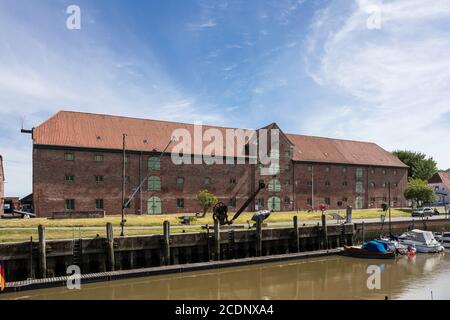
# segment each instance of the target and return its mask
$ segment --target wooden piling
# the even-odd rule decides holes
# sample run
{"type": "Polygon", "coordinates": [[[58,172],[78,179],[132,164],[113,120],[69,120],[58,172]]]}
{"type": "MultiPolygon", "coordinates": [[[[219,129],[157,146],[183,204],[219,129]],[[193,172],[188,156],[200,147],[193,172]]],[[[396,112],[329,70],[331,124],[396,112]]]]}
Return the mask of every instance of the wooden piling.
{"type": "Polygon", "coordinates": [[[365,237],[364,232],[364,221],[362,221],[362,243],[364,243],[364,237],[365,239],[364,235],[365,237]]]}
{"type": "Polygon", "coordinates": [[[34,237],[30,236],[29,254],[30,264],[29,262],[30,266],[29,278],[32,279],[34,278],[33,265],[33,238],[34,237]]]}
{"type": "Polygon", "coordinates": [[[214,260],[220,260],[220,224],[218,220],[215,220],[214,223],[214,260]]]}
{"type": "Polygon", "coordinates": [[[262,219],[258,218],[257,220],[256,218],[256,256],[261,256],[262,252],[262,219]]]}
{"type": "Polygon", "coordinates": [[[328,250],[328,235],[327,228],[326,217],[323,213],[322,216],[322,223],[323,239],[324,249],[328,250]]]}
{"type": "Polygon", "coordinates": [[[45,230],[45,226],[41,225],[38,226],[39,247],[39,274],[40,278],[46,278],[47,273],[46,252],[46,247],[45,230]]]}
{"type": "Polygon", "coordinates": [[[108,270],[111,271],[115,271],[115,259],[114,246],[114,242],[113,227],[111,223],[107,223],[106,225],[107,243],[107,250],[108,270]]]}
{"type": "Polygon", "coordinates": [[[164,264],[166,265],[170,265],[170,223],[169,221],[165,221],[163,222],[164,246],[164,264]]]}
{"type": "Polygon", "coordinates": [[[295,252],[299,252],[300,250],[299,234],[298,223],[298,216],[294,216],[293,218],[294,232],[294,248],[295,252]]]}

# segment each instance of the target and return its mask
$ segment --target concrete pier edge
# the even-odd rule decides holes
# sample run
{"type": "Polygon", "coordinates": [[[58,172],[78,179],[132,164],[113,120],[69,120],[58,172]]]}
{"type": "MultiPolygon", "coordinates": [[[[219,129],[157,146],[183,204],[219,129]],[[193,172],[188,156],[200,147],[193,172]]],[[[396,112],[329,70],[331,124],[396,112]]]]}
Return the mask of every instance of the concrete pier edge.
{"type": "MultiPolygon", "coordinates": [[[[155,267],[95,273],[81,274],[81,284],[107,281],[111,281],[132,278],[152,276],[213,269],[260,264],[301,259],[329,256],[336,255],[342,251],[342,248],[335,248],[337,249],[323,250],[266,256],[237,259],[186,264],[155,267]]],[[[63,276],[59,277],[28,280],[6,283],[5,293],[66,286],[69,276],[63,276]]]]}

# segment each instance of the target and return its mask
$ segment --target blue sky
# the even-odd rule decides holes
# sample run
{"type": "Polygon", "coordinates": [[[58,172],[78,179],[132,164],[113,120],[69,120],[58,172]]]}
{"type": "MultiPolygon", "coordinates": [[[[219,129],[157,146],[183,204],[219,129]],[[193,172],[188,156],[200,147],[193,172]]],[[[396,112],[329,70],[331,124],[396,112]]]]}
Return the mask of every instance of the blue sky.
{"type": "Polygon", "coordinates": [[[74,110],[189,122],[195,122],[255,129],[275,121],[287,132],[376,142],[387,150],[402,149],[418,150],[433,156],[443,170],[450,167],[450,148],[448,144],[450,117],[450,0],[404,0],[390,1],[348,0],[325,1],[305,0],[204,1],[194,0],[149,1],[101,0],[92,1],[70,0],[0,0],[0,153],[5,158],[6,195],[25,195],[31,191],[31,137],[19,133],[22,122],[27,129],[37,125],[58,110],[74,110]],[[66,29],[67,7],[74,4],[81,8],[81,30],[66,29]],[[380,10],[379,28],[368,28],[367,22],[373,15],[374,6],[380,10]]]}

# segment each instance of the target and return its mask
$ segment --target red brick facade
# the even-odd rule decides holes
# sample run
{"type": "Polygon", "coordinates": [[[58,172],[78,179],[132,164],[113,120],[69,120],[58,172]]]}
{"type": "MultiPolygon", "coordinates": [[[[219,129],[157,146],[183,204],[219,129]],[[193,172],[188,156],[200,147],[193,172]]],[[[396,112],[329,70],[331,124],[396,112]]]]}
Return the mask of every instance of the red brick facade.
{"type": "MultiPolygon", "coordinates": [[[[382,203],[388,201],[388,186],[390,182],[392,206],[405,206],[403,195],[407,181],[407,167],[394,156],[373,143],[285,134],[280,129],[279,167],[271,167],[273,175],[261,175],[262,166],[255,164],[190,164],[175,165],[170,156],[171,148],[159,159],[174,131],[181,128],[194,135],[195,129],[193,125],[180,123],[62,111],[56,114],[33,130],[33,197],[35,212],[42,217],[66,210],[85,211],[104,209],[107,214],[120,214],[122,191],[122,133],[128,134],[126,173],[126,194],[131,195],[145,177],[150,176],[126,210],[130,214],[143,214],[196,212],[201,210],[195,198],[199,191],[207,189],[231,207],[239,208],[257,187],[260,180],[266,182],[267,188],[262,190],[247,210],[267,208],[277,211],[306,210],[324,203],[335,209],[342,201],[342,207],[349,205],[358,208],[380,207],[382,203]],[[156,161],[158,167],[149,171],[149,165],[156,161]]],[[[219,155],[233,157],[236,153],[218,149],[219,155]]],[[[227,128],[206,126],[202,129],[214,128],[225,136],[227,128]]],[[[274,123],[263,129],[279,129],[274,123]]]]}
{"type": "Polygon", "coordinates": [[[1,155],[0,157],[0,214],[3,214],[4,212],[4,176],[3,163],[3,159],[1,155]]]}
{"type": "MultiPolygon", "coordinates": [[[[150,212],[147,203],[151,197],[158,197],[161,201],[161,213],[197,212],[201,210],[195,197],[200,190],[207,189],[212,192],[222,201],[228,204],[234,203],[229,199],[236,198],[236,207],[240,207],[262,179],[268,187],[260,192],[256,199],[257,209],[273,207],[282,211],[303,210],[311,208],[312,198],[316,208],[324,202],[331,208],[338,208],[338,201],[343,201],[342,207],[349,205],[363,208],[380,207],[382,202],[388,202],[388,185],[390,181],[392,206],[405,207],[403,194],[407,181],[407,168],[401,168],[301,162],[291,160],[288,142],[282,140],[280,146],[280,173],[273,176],[261,176],[259,166],[250,164],[222,165],[191,164],[175,165],[168,154],[162,157],[160,163],[160,170],[152,170],[150,176],[160,178],[160,190],[149,191],[148,180],[133,200],[126,213],[146,214],[150,212]],[[278,180],[281,186],[281,190],[269,188],[272,179],[278,180]],[[357,182],[360,188],[357,193],[357,182]],[[361,202],[356,203],[358,196],[361,202]]],[[[96,209],[96,199],[102,200],[104,209],[107,214],[119,214],[121,210],[122,168],[122,155],[120,151],[35,146],[33,153],[33,188],[35,211],[40,216],[49,216],[53,212],[66,211],[66,200],[73,199],[75,211],[87,211],[96,209]],[[65,154],[73,154],[73,160],[65,160],[65,154]],[[102,156],[102,161],[96,161],[95,156],[102,156]],[[103,176],[102,181],[96,181],[96,176],[103,176]],[[72,177],[67,180],[66,176],[72,177]]],[[[126,174],[128,178],[126,194],[130,195],[143,179],[149,175],[148,164],[149,158],[159,158],[158,154],[134,152],[127,152],[126,174]]],[[[254,210],[256,204],[252,204],[248,210],[254,210]]]]}

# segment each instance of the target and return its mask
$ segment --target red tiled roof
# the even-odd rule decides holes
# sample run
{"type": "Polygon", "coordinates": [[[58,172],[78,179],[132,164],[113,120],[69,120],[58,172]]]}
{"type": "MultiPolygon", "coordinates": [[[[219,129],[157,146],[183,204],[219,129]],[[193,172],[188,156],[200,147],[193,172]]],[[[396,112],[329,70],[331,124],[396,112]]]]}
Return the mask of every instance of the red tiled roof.
{"type": "Polygon", "coordinates": [[[366,165],[401,167],[408,167],[396,157],[376,144],[367,142],[354,141],[319,137],[290,134],[285,134],[294,145],[294,152],[293,159],[297,161],[305,161],[331,163],[338,163],[366,165]]]}
{"type": "MultiPolygon", "coordinates": [[[[80,147],[87,148],[122,149],[122,134],[127,133],[127,150],[144,151],[163,151],[170,139],[174,129],[187,129],[193,139],[194,133],[194,125],[174,122],[142,119],[105,115],[76,112],[60,111],[49,119],[33,129],[33,139],[35,144],[42,145],[80,147]]],[[[335,139],[289,134],[284,134],[294,146],[293,161],[303,161],[383,166],[406,167],[400,160],[374,143],[335,139]]],[[[226,138],[225,127],[203,125],[203,133],[208,129],[218,129],[226,138]]],[[[221,155],[233,156],[237,154],[236,150],[227,150],[224,142],[224,150],[221,155]]],[[[169,151],[179,142],[170,144],[169,151]]],[[[203,146],[207,146],[210,142],[204,142],[203,146]]]]}
{"type": "Polygon", "coordinates": [[[449,190],[450,188],[450,172],[439,171],[433,175],[434,176],[427,181],[430,183],[443,183],[449,190]]]}

